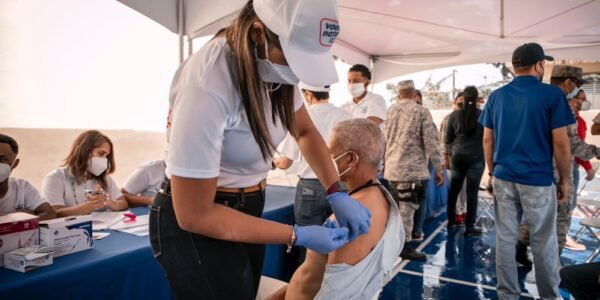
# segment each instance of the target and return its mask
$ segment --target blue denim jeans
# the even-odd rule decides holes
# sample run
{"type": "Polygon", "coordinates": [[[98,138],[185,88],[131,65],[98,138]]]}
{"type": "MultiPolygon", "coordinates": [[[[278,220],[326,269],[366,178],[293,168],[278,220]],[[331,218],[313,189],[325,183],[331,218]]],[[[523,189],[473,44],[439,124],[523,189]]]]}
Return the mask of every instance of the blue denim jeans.
{"type": "Polygon", "coordinates": [[[530,233],[530,243],[533,255],[536,283],[540,297],[544,299],[561,299],[558,287],[560,281],[559,274],[560,264],[556,230],[557,208],[556,190],[555,186],[528,186],[494,178],[493,182],[496,229],[496,263],[497,291],[499,298],[503,300],[508,299],[519,300],[521,290],[518,280],[517,264],[515,258],[515,248],[518,238],[519,224],[525,223],[530,233]]]}
{"type": "MultiPolygon", "coordinates": [[[[294,207],[294,213],[295,221],[299,226],[322,225],[327,217],[329,217],[332,213],[331,207],[326,197],[326,191],[318,179],[303,179],[301,177],[297,184],[294,207]]],[[[302,247],[298,247],[299,254],[298,259],[299,265],[304,261],[306,254],[306,248],[302,247]]]]}
{"type": "MultiPolygon", "coordinates": [[[[170,194],[158,193],[154,199],[150,214],[150,241],[155,257],[162,267],[170,284],[173,293],[176,299],[238,299],[253,300],[256,296],[261,275],[264,258],[264,245],[249,244],[219,240],[186,231],[178,226],[170,194]]],[[[244,213],[258,217],[262,215],[264,204],[264,191],[243,194],[234,194],[217,192],[215,202],[238,210],[244,213]]]]}

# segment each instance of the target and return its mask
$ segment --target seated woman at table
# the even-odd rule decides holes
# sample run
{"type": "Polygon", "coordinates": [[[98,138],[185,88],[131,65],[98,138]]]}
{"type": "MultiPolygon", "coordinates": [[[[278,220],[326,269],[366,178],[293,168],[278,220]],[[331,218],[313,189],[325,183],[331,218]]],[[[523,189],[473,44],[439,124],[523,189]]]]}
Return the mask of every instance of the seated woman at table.
{"type": "MultiPolygon", "coordinates": [[[[338,123],[330,137],[329,148],[340,174],[341,180],[346,183],[352,197],[367,207],[371,212],[371,227],[368,233],[360,236],[346,245],[328,254],[323,254],[308,250],[305,261],[295,272],[288,286],[282,288],[270,297],[274,299],[372,299],[390,279],[393,265],[398,258],[404,243],[404,230],[398,208],[391,195],[377,180],[377,166],[383,155],[384,147],[383,133],[372,121],[364,119],[353,119],[338,123]]],[[[333,214],[325,223],[329,226],[338,226],[333,214]]]]}
{"type": "Polygon", "coordinates": [[[49,173],[45,178],[43,184],[43,196],[51,203],[59,217],[88,214],[94,211],[105,210],[120,211],[128,208],[128,204],[114,181],[109,174],[113,173],[115,169],[114,150],[112,142],[107,136],[96,130],[90,130],[82,133],[76,138],[66,159],[63,166],[49,173]]]}
{"type": "Polygon", "coordinates": [[[152,204],[153,199],[165,178],[165,172],[166,166],[165,161],[161,159],[162,160],[155,160],[146,162],[138,167],[129,177],[123,185],[121,190],[130,207],[143,206],[147,206],[152,204]]]}

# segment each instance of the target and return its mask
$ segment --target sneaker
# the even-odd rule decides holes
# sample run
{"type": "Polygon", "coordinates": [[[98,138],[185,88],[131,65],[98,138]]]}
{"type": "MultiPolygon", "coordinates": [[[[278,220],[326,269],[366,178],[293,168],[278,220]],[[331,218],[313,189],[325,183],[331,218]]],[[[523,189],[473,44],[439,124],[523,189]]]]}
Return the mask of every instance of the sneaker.
{"type": "Polygon", "coordinates": [[[458,224],[464,224],[464,220],[462,215],[456,215],[455,222],[458,224]]]}
{"type": "Polygon", "coordinates": [[[571,237],[567,236],[566,238],[566,242],[564,248],[575,251],[582,251],[586,250],[586,246],[573,240],[571,237]]]}
{"type": "Polygon", "coordinates": [[[481,236],[482,234],[482,230],[478,228],[474,227],[470,227],[465,230],[464,236],[466,237],[470,237],[481,236]]]}
{"type": "Polygon", "coordinates": [[[405,260],[424,261],[428,260],[427,259],[427,255],[420,252],[411,248],[410,246],[405,245],[401,252],[400,257],[405,260]]]}
{"type": "Polygon", "coordinates": [[[517,262],[518,263],[523,266],[527,268],[531,268],[533,263],[532,262],[528,257],[527,249],[526,245],[519,242],[517,242],[516,249],[516,256],[515,258],[517,262]]]}
{"type": "Polygon", "coordinates": [[[420,233],[419,235],[414,235],[413,233],[412,237],[412,241],[423,241],[424,239],[424,233],[420,233]]]}

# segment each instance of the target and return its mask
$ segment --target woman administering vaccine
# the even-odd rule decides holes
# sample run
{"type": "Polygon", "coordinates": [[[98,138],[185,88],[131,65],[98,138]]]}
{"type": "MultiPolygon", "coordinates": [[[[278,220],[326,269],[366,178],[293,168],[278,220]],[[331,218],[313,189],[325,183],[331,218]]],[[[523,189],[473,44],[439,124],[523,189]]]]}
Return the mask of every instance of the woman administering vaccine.
{"type": "Polygon", "coordinates": [[[116,168],[114,159],[113,144],[107,136],[96,130],[90,130],[82,133],[75,139],[63,166],[49,173],[45,178],[43,184],[43,196],[53,207],[59,217],[88,214],[94,211],[103,210],[109,210],[118,211],[127,209],[128,205],[118,187],[110,175],[116,168]]]}
{"type": "Polygon", "coordinates": [[[168,178],[154,201],[150,216],[150,239],[155,256],[164,269],[176,298],[229,299],[254,299],[261,275],[265,244],[282,244],[303,246],[323,254],[336,249],[370,228],[370,213],[365,207],[340,190],[338,182],[339,178],[326,145],[312,123],[295,86],[300,80],[316,86],[326,86],[338,80],[329,50],[339,32],[335,1],[309,0],[256,0],[247,3],[231,26],[223,30],[182,65],[176,73],[170,92],[170,114],[167,133],[169,144],[166,173],[168,178]],[[288,131],[294,135],[304,156],[324,186],[328,188],[328,199],[342,228],[329,228],[321,226],[296,227],[260,219],[264,204],[265,178],[272,165],[272,156],[276,145],[282,141],[288,131]]]}

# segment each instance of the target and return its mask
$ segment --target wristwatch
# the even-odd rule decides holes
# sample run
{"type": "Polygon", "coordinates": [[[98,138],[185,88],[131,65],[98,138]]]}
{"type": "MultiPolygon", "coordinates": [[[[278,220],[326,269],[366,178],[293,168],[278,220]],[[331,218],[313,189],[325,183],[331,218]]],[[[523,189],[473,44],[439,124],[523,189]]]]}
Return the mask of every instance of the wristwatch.
{"type": "Polygon", "coordinates": [[[337,181],[334,183],[327,189],[326,194],[327,196],[337,192],[339,192],[343,191],[342,186],[340,181],[337,181]]]}

